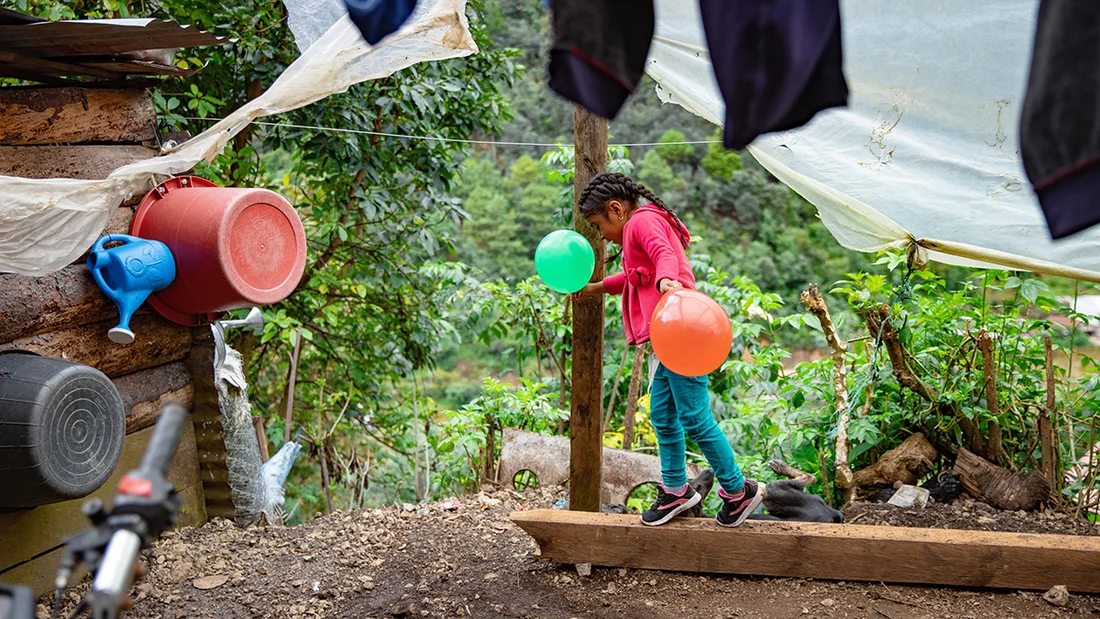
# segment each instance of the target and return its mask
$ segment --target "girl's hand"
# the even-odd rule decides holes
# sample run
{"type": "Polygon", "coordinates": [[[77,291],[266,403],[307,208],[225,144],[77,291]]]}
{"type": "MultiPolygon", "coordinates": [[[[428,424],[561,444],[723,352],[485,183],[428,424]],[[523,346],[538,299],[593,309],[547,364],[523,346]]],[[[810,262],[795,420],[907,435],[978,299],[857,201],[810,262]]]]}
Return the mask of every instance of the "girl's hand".
{"type": "Polygon", "coordinates": [[[679,281],[665,278],[658,283],[658,290],[663,294],[676,290],[683,289],[684,287],[679,281]]]}
{"type": "Polygon", "coordinates": [[[572,295],[575,299],[585,295],[597,295],[603,293],[604,289],[602,281],[600,282],[594,282],[586,284],[581,290],[572,295]]]}

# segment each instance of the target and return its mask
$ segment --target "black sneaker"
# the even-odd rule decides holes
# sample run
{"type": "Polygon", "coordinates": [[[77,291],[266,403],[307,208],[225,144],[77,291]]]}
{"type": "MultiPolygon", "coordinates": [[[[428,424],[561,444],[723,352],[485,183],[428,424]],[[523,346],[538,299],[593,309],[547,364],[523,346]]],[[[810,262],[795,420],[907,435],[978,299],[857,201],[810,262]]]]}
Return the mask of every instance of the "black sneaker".
{"type": "Polygon", "coordinates": [[[689,511],[703,499],[689,484],[682,495],[667,493],[662,485],[658,485],[658,497],[654,504],[641,516],[643,524],[651,526],[663,525],[680,514],[689,511]]]}
{"type": "Polygon", "coordinates": [[[727,498],[724,491],[719,490],[719,496],[722,500],[722,506],[716,515],[716,520],[720,525],[728,527],[736,527],[742,524],[757,508],[764,499],[759,484],[750,480],[745,480],[743,493],[739,498],[733,499],[727,498]]]}

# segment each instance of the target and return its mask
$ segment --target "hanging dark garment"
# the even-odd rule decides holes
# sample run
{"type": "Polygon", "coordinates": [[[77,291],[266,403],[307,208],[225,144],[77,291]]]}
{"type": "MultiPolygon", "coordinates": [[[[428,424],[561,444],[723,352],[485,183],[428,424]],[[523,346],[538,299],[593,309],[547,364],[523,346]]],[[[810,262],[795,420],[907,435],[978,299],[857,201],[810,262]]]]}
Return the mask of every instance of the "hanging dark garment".
{"type": "Polygon", "coordinates": [[[416,0],[344,0],[350,17],[368,43],[374,46],[385,37],[395,32],[408,20],[415,8],[416,0]]]}
{"type": "Polygon", "coordinates": [[[848,89],[843,73],[839,5],[838,0],[699,0],[711,60],[720,90],[726,105],[724,144],[728,149],[741,150],[761,134],[796,128],[808,122],[819,110],[847,105],[848,89]]]}
{"type": "Polygon", "coordinates": [[[1020,127],[1020,147],[1025,170],[1036,192],[1053,239],[1062,238],[1086,229],[1100,222],[1100,3],[1096,0],[1043,0],[1040,5],[1033,56],[1020,127]]]}
{"type": "Polygon", "coordinates": [[[549,84],[551,89],[563,97],[607,119],[613,119],[641,80],[654,29],[654,8],[651,0],[552,0],[554,38],[549,67],[549,84]]]}

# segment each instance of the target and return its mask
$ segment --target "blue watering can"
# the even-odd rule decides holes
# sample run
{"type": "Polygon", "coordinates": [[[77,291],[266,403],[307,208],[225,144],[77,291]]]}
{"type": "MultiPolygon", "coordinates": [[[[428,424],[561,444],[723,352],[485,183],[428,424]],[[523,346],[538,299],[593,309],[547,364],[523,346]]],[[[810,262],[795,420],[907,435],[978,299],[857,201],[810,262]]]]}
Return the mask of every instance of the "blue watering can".
{"type": "Polygon", "coordinates": [[[116,343],[129,344],[134,341],[134,335],[128,326],[134,313],[151,293],[166,288],[176,277],[176,266],[172,253],[164,243],[121,234],[105,235],[98,239],[87,259],[87,266],[101,290],[114,302],[120,312],[120,323],[108,332],[109,338],[116,343]],[[106,243],[121,242],[117,247],[105,248],[106,243]]]}

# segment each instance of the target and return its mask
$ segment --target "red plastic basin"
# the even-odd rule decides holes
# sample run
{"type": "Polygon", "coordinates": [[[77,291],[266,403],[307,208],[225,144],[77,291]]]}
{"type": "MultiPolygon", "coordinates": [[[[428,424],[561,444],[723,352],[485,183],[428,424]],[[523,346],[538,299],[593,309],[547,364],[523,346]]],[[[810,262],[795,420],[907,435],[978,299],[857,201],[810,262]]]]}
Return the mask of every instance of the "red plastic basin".
{"type": "Polygon", "coordinates": [[[178,270],[173,284],[149,297],[149,303],[166,318],[183,325],[201,325],[228,310],[274,303],[283,300],[293,292],[303,274],[306,257],[306,238],[301,220],[289,202],[273,191],[256,188],[224,188],[199,177],[180,176],[161,183],[144,197],[137,209],[131,225],[131,235],[164,242],[173,254],[178,270]]]}

